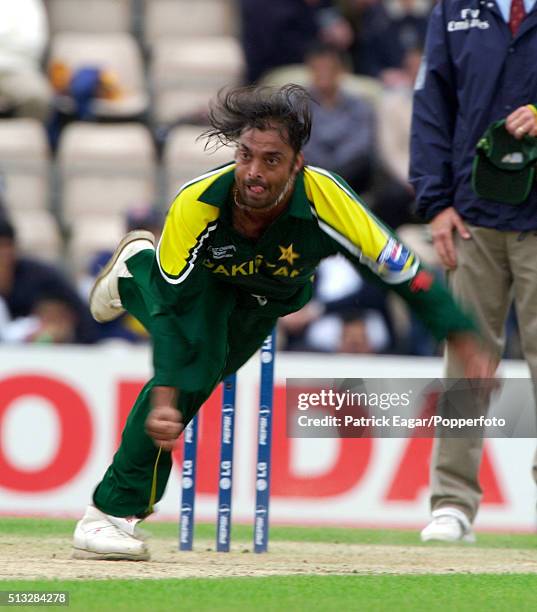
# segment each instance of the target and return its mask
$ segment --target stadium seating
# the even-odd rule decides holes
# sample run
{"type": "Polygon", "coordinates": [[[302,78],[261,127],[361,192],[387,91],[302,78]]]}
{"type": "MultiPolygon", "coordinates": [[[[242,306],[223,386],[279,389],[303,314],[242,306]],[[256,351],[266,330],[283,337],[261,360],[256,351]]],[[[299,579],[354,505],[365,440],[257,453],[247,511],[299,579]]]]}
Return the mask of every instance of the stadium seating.
{"type": "Polygon", "coordinates": [[[61,257],[62,241],[57,222],[50,209],[51,202],[49,149],[45,129],[39,121],[32,119],[2,119],[0,123],[0,161],[1,199],[5,205],[7,213],[17,232],[17,242],[22,253],[35,255],[52,261],[61,257]]]}
{"type": "Polygon", "coordinates": [[[57,62],[63,64],[72,71],[84,67],[96,67],[108,71],[117,81],[121,94],[117,99],[94,99],[93,112],[98,118],[121,118],[136,117],[143,114],[148,109],[149,97],[145,88],[143,62],[141,52],[133,36],[127,33],[90,34],[85,33],[62,32],[53,37],[49,57],[49,66],[57,62]]]}
{"type": "Polygon", "coordinates": [[[56,219],[48,210],[27,210],[25,211],[15,211],[10,214],[10,219],[16,229],[18,250],[23,254],[32,256],[52,262],[57,262],[60,258],[63,252],[63,242],[56,219]]]}
{"type": "Polygon", "coordinates": [[[100,33],[127,32],[131,31],[132,17],[132,6],[133,0],[47,0],[46,4],[49,18],[50,28],[53,34],[60,32],[100,33]]]}
{"type": "Polygon", "coordinates": [[[60,141],[58,153],[60,175],[62,180],[61,196],[62,204],[62,217],[69,227],[74,228],[83,218],[100,216],[104,227],[108,217],[121,216],[133,205],[154,201],[156,191],[155,178],[155,152],[151,134],[144,125],[132,123],[108,124],[73,123],[64,130],[60,141]]]}
{"type": "Polygon", "coordinates": [[[165,38],[182,39],[183,37],[232,36],[236,33],[236,19],[234,11],[234,0],[144,0],[144,35],[145,43],[149,49],[159,40],[165,38]]]}
{"type": "Polygon", "coordinates": [[[224,147],[209,151],[204,150],[205,143],[204,139],[197,140],[203,130],[200,126],[184,125],[175,128],[171,131],[167,140],[163,155],[163,160],[166,178],[166,192],[170,202],[185,182],[205,173],[210,169],[217,167],[233,160],[234,152],[232,148],[224,147]]]}
{"type": "Polygon", "coordinates": [[[103,251],[113,251],[126,232],[124,215],[109,215],[105,217],[88,215],[78,219],[77,223],[73,225],[68,246],[69,264],[72,273],[78,277],[87,271],[88,266],[94,255],[103,251]]]}
{"type": "Polygon", "coordinates": [[[9,213],[18,211],[33,210],[47,210],[49,206],[49,149],[45,130],[39,121],[32,119],[2,119],[0,123],[0,176],[5,187],[3,198],[9,213]]]}
{"type": "Polygon", "coordinates": [[[211,98],[223,87],[240,83],[244,67],[242,51],[237,40],[232,37],[198,37],[175,39],[171,38],[161,39],[155,43],[150,66],[150,78],[154,96],[154,119],[159,124],[167,124],[203,112],[211,98]]]}

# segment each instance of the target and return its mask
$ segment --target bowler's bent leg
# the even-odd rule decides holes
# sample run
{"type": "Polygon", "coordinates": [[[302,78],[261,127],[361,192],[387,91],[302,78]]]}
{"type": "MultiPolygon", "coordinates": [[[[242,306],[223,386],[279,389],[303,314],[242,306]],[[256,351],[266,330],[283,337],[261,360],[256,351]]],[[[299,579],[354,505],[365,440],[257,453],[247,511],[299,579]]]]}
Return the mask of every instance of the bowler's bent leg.
{"type": "Polygon", "coordinates": [[[145,422],[151,408],[151,392],[153,384],[149,381],[139,395],[128,417],[122,434],[121,443],[114,456],[112,463],[93,493],[93,501],[96,507],[106,514],[119,517],[137,517],[142,518],[151,513],[153,505],[161,499],[167,483],[172,465],[171,453],[159,450],[145,431],[145,422]]]}
{"type": "MultiPolygon", "coordinates": [[[[150,381],[140,393],[128,418],[122,435],[121,444],[103,478],[94,491],[93,500],[94,506],[89,506],[83,519],[77,524],[74,540],[75,551],[79,553],[98,554],[97,558],[131,559],[136,560],[148,558],[148,552],[136,529],[136,522],[152,512],[154,504],[160,500],[165,491],[172,464],[171,453],[158,448],[145,430],[146,419],[151,409],[151,394],[155,381],[150,381]]],[[[207,337],[198,338],[200,347],[207,347],[208,337],[211,342],[210,360],[199,350],[190,356],[190,367],[197,383],[187,393],[178,389],[177,408],[182,414],[185,425],[191,420],[216,385],[223,370],[226,354],[226,331],[215,332],[214,326],[219,330],[227,330],[227,318],[234,302],[233,296],[219,295],[217,300],[211,292],[220,290],[209,283],[206,290],[199,292],[199,299],[204,300],[203,305],[214,304],[215,314],[205,312],[206,308],[193,308],[191,313],[202,312],[203,319],[197,327],[206,328],[207,337]]],[[[118,288],[122,306],[151,332],[151,318],[146,304],[150,304],[149,269],[155,262],[151,249],[146,249],[133,257],[134,265],[128,259],[128,267],[133,276],[119,279],[118,288]]]]}

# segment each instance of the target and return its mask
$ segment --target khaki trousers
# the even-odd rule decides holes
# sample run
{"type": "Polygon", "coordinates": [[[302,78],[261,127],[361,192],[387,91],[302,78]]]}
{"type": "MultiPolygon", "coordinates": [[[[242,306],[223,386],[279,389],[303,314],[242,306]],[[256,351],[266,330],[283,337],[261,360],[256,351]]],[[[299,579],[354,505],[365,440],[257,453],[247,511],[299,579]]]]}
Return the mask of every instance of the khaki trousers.
{"type": "MultiPolygon", "coordinates": [[[[468,226],[472,239],[467,241],[456,236],[457,268],[448,273],[448,282],[456,298],[473,313],[481,327],[485,345],[500,360],[505,343],[504,333],[506,317],[513,298],[515,303],[524,355],[529,366],[534,385],[537,380],[537,232],[509,232],[479,227],[468,226]]],[[[458,507],[473,521],[477,512],[482,493],[478,479],[483,443],[483,438],[440,438],[435,438],[431,466],[431,510],[445,506],[458,507]]],[[[446,378],[460,378],[464,375],[461,366],[450,351],[446,350],[446,378]]],[[[533,476],[537,481],[537,453],[533,463],[533,476]]]]}

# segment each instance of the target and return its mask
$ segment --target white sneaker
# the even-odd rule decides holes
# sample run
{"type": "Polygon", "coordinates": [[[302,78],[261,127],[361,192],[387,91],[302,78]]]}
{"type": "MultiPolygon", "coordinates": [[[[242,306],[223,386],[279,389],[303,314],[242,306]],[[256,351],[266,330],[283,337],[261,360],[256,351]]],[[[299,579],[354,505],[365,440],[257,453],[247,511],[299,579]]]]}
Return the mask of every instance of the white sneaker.
{"type": "Polygon", "coordinates": [[[135,230],[127,234],[120,243],[110,259],[99,274],[96,279],[89,298],[90,311],[95,320],[102,323],[114,320],[125,311],[121,303],[118,288],[118,277],[131,277],[125,262],[131,257],[142,250],[149,249],[154,250],[155,239],[151,231],[135,230]]]}
{"type": "Polygon", "coordinates": [[[471,543],[476,541],[475,535],[472,530],[471,524],[467,516],[461,510],[451,507],[442,507],[432,512],[433,519],[421,532],[421,539],[423,542],[432,541],[455,542],[460,541],[471,543]]]}
{"type": "Polygon", "coordinates": [[[142,561],[149,560],[150,556],[146,545],[137,531],[136,526],[140,519],[123,518],[106,515],[95,507],[89,505],[84,516],[76,525],[73,540],[73,559],[97,559],[142,561]]]}

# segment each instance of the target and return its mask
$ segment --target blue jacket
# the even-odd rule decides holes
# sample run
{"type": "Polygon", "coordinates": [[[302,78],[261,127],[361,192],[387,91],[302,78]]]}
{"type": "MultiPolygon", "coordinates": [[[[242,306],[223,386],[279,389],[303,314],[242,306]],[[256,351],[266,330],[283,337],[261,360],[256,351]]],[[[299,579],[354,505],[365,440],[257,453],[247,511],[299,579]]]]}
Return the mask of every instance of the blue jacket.
{"type": "Polygon", "coordinates": [[[454,206],[465,220],[471,224],[503,230],[527,231],[537,229],[537,188],[533,188],[527,201],[517,206],[478,198],[471,188],[471,172],[476,143],[492,122],[505,117],[520,106],[537,102],[537,11],[535,7],[526,18],[514,39],[495,2],[488,0],[439,0],[430,17],[424,58],[416,83],[411,138],[410,180],[416,190],[419,213],[428,221],[448,206],[454,206]]]}

